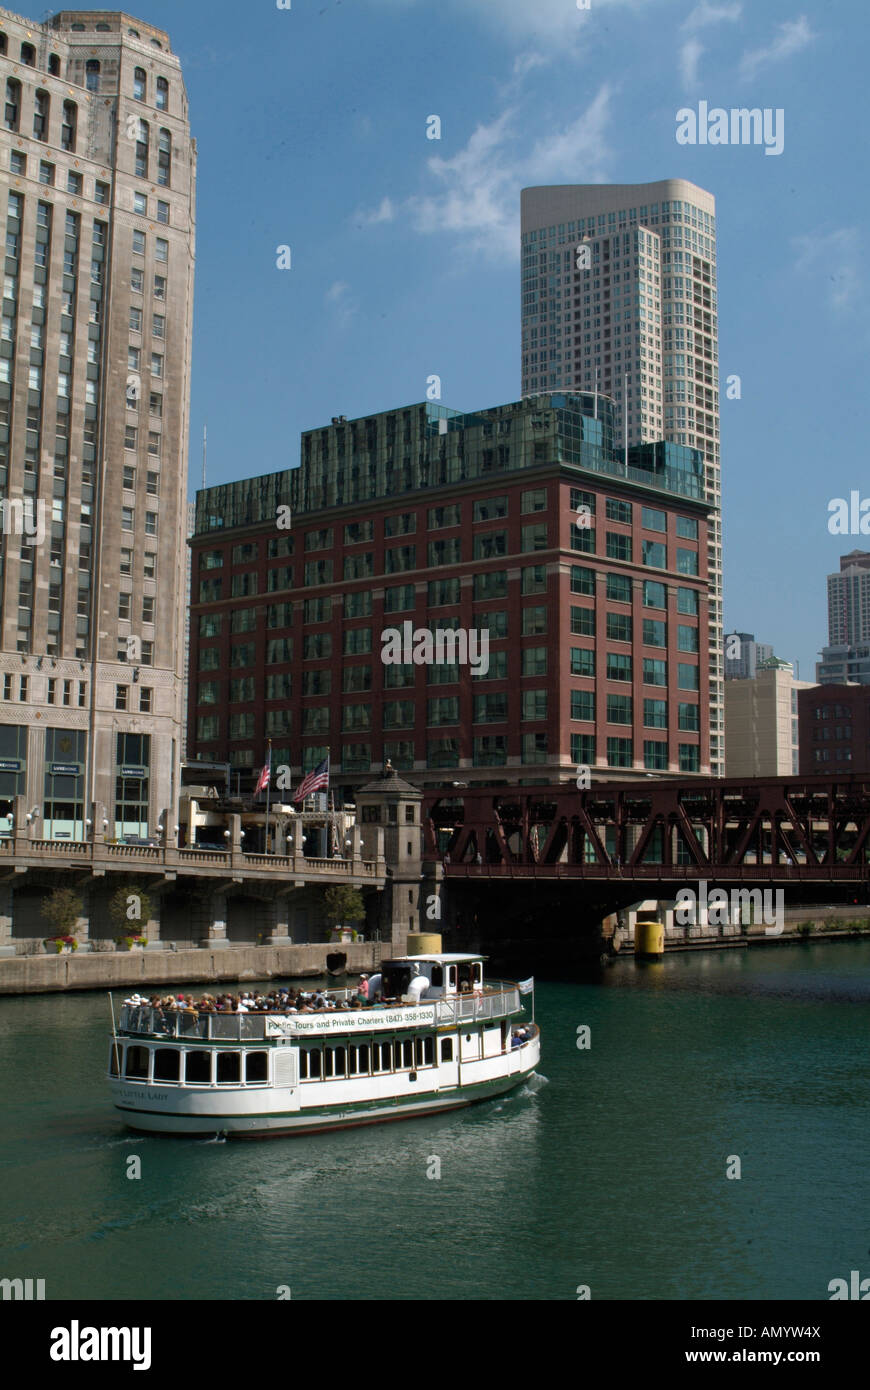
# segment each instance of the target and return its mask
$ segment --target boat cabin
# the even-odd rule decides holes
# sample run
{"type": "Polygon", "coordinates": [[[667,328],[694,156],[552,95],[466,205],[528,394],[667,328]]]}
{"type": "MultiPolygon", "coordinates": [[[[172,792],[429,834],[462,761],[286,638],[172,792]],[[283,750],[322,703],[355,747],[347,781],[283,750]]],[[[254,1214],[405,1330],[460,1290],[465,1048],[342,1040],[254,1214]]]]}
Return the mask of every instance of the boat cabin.
{"type": "Polygon", "coordinates": [[[373,977],[370,986],[374,983],[373,993],[378,990],[387,998],[397,998],[415,1002],[483,993],[483,956],[463,953],[445,953],[400,957],[382,962],[379,983],[377,976],[373,977]]]}

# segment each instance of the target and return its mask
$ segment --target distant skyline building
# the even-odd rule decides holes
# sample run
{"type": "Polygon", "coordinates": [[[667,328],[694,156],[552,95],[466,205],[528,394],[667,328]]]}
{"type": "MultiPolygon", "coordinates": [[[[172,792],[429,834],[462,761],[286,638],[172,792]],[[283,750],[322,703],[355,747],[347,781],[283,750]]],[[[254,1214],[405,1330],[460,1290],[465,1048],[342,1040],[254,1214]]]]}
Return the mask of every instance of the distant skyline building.
{"type": "Polygon", "coordinates": [[[800,773],[846,772],[853,776],[870,774],[870,692],[864,684],[829,684],[813,686],[799,692],[798,701],[800,737],[800,773]]]}
{"type": "Polygon", "coordinates": [[[855,550],[840,558],[840,570],[827,576],[828,642],[821,652],[821,660],[816,667],[817,681],[821,684],[856,682],[870,685],[870,553],[855,550]]]}
{"type": "Polygon", "coordinates": [[[707,524],[703,457],[697,450],[660,441],[630,448],[628,472],[614,449],[615,405],[601,395],[553,393],[466,414],[425,402],[304,432],[301,467],[200,491],[194,539],[189,748],[196,759],[230,762],[252,782],[271,738],[273,767],[289,765],[295,780],[330,755],[333,789],[346,797],[389,760],[418,785],[566,782],[584,768],[592,779],[709,773],[708,665],[700,653],[708,619],[707,524]],[[283,506],[293,521],[284,528],[277,519],[283,506]]]}
{"type": "Polygon", "coordinates": [[[754,634],[733,632],[725,634],[725,680],[754,678],[760,665],[774,659],[773,647],[768,644],[755,642],[754,634]],[[728,654],[733,648],[735,638],[739,640],[739,654],[733,657],[728,654]]]}
{"type": "Polygon", "coordinates": [[[798,704],[799,692],[815,688],[812,683],[795,680],[792,666],[784,661],[758,670],[754,677],[725,680],[726,733],[726,776],[731,777],[796,776],[800,769],[800,753],[798,704]]]}
{"type": "Polygon", "coordinates": [[[615,447],[624,449],[623,416],[627,419],[628,445],[663,439],[702,451],[707,495],[713,505],[708,532],[708,571],[711,582],[708,647],[711,727],[711,768],[714,775],[724,775],[724,652],[723,648],[716,215],[714,196],[685,179],[672,179],[640,184],[557,185],[525,188],[521,195],[521,240],[522,394],[563,389],[605,394],[616,401],[615,447]]]}
{"type": "Polygon", "coordinates": [[[0,346],[0,492],[4,509],[0,635],[0,830],[8,832],[14,795],[38,809],[37,832],[50,840],[154,833],[160,812],[175,805],[182,732],[187,455],[193,290],[195,154],[180,63],[165,32],[122,12],[61,11],[42,23],[0,11],[0,51],[4,58],[5,105],[0,140],[6,243],[0,346]]]}

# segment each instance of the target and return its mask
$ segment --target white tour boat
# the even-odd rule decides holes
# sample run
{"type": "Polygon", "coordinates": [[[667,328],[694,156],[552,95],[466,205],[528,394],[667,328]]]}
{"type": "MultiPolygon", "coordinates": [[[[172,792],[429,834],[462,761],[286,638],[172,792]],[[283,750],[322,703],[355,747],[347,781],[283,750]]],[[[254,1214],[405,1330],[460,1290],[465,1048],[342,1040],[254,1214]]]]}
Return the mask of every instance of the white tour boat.
{"type": "Polygon", "coordinates": [[[316,1012],[181,1013],[125,1003],[110,1046],[109,1078],[114,1104],[129,1128],[185,1135],[219,1134],[240,1137],[308,1133],[446,1111],[496,1096],[517,1086],[532,1074],[540,1058],[540,1033],[533,1020],[525,1022],[521,995],[531,991],[532,983],[484,982],[482,955],[439,953],[390,959],[370,981],[371,997],[380,992],[386,1003],[354,1008],[351,990],[329,991],[340,1007],[316,1012]]]}

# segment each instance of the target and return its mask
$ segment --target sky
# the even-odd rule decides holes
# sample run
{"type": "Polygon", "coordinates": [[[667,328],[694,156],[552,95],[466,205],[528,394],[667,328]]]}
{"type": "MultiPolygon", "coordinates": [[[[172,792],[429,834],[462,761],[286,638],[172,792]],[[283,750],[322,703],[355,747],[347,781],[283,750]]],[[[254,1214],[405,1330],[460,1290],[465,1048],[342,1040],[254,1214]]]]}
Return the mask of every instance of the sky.
{"type": "Polygon", "coordinates": [[[717,199],[725,628],[753,632],[808,678],[827,635],[825,577],[848,551],[870,545],[861,535],[830,535],[830,501],[870,493],[864,450],[868,435],[868,236],[866,62],[868,25],[864,0],[591,0],[584,10],[573,0],[296,0],[285,10],[272,0],[153,0],[130,10],[167,30],[183,65],[198,153],[197,248],[190,494],[200,485],[202,429],[207,425],[209,485],[296,465],[301,430],[423,400],[429,375],[441,377],[443,403],[464,411],[517,400],[521,393],[519,190],[529,184],[646,181],[685,176],[717,199]],[[763,145],[677,143],[678,110],[707,107],[782,109],[783,152],[767,155],[763,145]],[[739,376],[740,399],[725,399],[728,376],[739,376]],[[433,114],[441,119],[441,140],[426,138],[433,114]],[[290,269],[278,269],[279,247],[290,247],[290,269]]]}

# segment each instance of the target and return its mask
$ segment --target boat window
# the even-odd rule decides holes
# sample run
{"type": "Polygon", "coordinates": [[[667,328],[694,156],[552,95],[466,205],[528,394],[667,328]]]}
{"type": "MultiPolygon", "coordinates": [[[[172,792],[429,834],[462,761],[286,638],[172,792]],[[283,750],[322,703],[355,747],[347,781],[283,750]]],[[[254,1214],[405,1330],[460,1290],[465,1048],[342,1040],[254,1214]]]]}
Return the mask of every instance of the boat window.
{"type": "Polygon", "coordinates": [[[473,965],[473,978],[476,986],[482,986],[482,980],[483,970],[482,963],[478,962],[473,965]]]}
{"type": "Polygon", "coordinates": [[[321,1052],[319,1048],[306,1049],[308,1056],[308,1071],[310,1079],[320,1079],[321,1075],[321,1052]]]}
{"type": "Polygon", "coordinates": [[[125,1077],[130,1078],[147,1078],[149,1061],[149,1049],[141,1046],[129,1046],[126,1051],[125,1066],[125,1077]]]}
{"type": "Polygon", "coordinates": [[[401,1065],[405,1068],[413,1068],[414,1064],[414,1044],[412,1039],[405,1039],[402,1044],[402,1061],[401,1065]]]}
{"type": "Polygon", "coordinates": [[[260,1083],[268,1081],[268,1055],[266,1051],[246,1052],[245,1063],[245,1078],[247,1083],[260,1083]]]}
{"type": "Polygon", "coordinates": [[[454,1057],[453,1046],[453,1039],[449,1037],[441,1039],[441,1062],[452,1061],[454,1057]]]}
{"type": "Polygon", "coordinates": [[[372,1046],[372,1068],[373,1072],[383,1072],[390,1071],[392,1067],[392,1050],[391,1043],[374,1043],[372,1046]]]}
{"type": "Polygon", "coordinates": [[[431,971],[431,985],[437,987],[443,985],[443,967],[440,965],[433,965],[431,971]]]}
{"type": "Polygon", "coordinates": [[[325,1047],[323,1052],[324,1074],[324,1078],[331,1078],[334,1074],[333,1065],[334,1061],[333,1054],[333,1049],[329,1047],[325,1047]]]}
{"type": "Polygon", "coordinates": [[[178,1082],[180,1078],[180,1050],[173,1048],[159,1048],[155,1050],[154,1079],[163,1081],[178,1082]]]}
{"type": "Polygon", "coordinates": [[[450,985],[455,987],[456,983],[456,965],[452,965],[448,967],[448,978],[450,985]]]}
{"type": "Polygon", "coordinates": [[[347,1071],[346,1058],[346,1050],[344,1046],[337,1046],[334,1050],[334,1074],[337,1076],[345,1076],[347,1071]]]}
{"type": "Polygon", "coordinates": [[[220,1051],[217,1055],[217,1082],[224,1084],[238,1084],[241,1080],[241,1058],[239,1052],[220,1051]]]}
{"type": "Polygon", "coordinates": [[[190,1084],[206,1084],[211,1082],[211,1054],[207,1051],[188,1051],[185,1056],[185,1081],[190,1084]]]}
{"type": "Polygon", "coordinates": [[[416,1039],[416,1061],[418,1067],[434,1065],[434,1041],[432,1037],[425,1037],[416,1039]]]}
{"type": "Polygon", "coordinates": [[[119,1076],[120,1070],[120,1054],[121,1050],[119,1044],[113,1043],[110,1046],[110,1061],[109,1065],[110,1075],[115,1076],[119,1076]]]}
{"type": "Polygon", "coordinates": [[[362,1044],[348,1048],[349,1059],[348,1064],[349,1072],[353,1074],[368,1074],[369,1070],[369,1044],[362,1044]]]}

